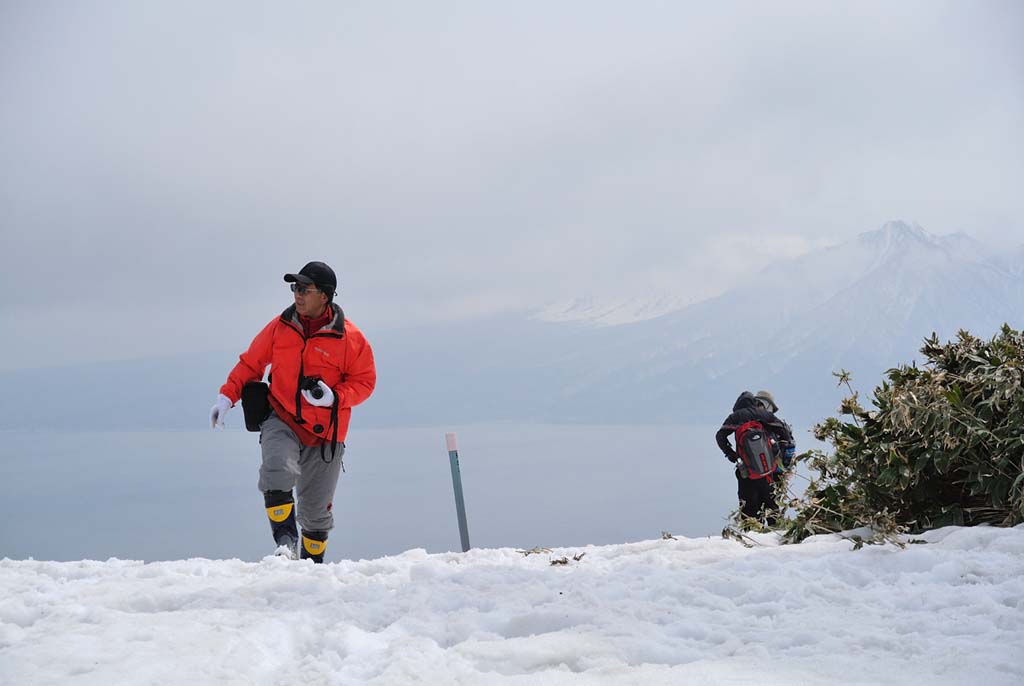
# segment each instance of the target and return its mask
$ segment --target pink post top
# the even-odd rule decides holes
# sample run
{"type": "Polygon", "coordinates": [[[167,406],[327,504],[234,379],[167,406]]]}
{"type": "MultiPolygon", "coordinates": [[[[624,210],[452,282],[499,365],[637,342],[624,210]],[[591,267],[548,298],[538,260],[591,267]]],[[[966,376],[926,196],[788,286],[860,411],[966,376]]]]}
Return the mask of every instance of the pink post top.
{"type": "Polygon", "coordinates": [[[454,432],[446,433],[446,442],[448,451],[457,451],[457,442],[456,435],[454,432]]]}

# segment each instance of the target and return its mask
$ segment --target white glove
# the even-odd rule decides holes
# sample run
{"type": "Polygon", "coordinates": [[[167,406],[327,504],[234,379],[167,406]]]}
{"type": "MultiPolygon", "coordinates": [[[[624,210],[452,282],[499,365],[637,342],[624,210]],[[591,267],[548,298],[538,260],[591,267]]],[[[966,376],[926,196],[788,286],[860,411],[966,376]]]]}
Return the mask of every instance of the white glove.
{"type": "Polygon", "coordinates": [[[223,394],[219,394],[216,403],[211,409],[210,414],[211,428],[224,428],[224,418],[227,412],[232,406],[231,400],[223,394]]]}
{"type": "Polygon", "coordinates": [[[334,394],[331,388],[325,384],[321,379],[317,385],[323,393],[322,397],[318,399],[314,398],[311,391],[307,390],[303,390],[301,394],[308,404],[319,407],[331,407],[334,402],[334,394]]]}

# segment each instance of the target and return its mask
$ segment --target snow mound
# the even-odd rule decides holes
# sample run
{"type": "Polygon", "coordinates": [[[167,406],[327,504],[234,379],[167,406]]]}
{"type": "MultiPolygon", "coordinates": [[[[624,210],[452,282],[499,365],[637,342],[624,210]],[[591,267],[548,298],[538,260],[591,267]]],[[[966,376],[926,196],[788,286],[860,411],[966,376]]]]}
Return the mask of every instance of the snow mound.
{"type": "Polygon", "coordinates": [[[774,535],[755,536],[753,548],[722,539],[667,539],[628,544],[523,553],[512,549],[482,549],[463,554],[428,554],[420,549],[377,560],[346,561],[319,566],[270,556],[258,563],[199,559],[155,563],[115,560],[96,562],[0,561],[0,683],[7,684],[517,684],[1021,684],[1024,679],[1024,527],[1008,528],[945,528],[922,536],[924,545],[867,546],[859,551],[839,536],[817,536],[798,546],[779,546],[774,535]]]}

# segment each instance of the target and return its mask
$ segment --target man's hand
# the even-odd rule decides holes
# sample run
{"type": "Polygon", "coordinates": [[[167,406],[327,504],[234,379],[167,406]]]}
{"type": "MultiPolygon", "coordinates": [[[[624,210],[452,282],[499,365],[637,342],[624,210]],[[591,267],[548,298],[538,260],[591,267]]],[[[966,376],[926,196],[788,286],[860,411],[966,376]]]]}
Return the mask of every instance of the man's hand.
{"type": "Polygon", "coordinates": [[[726,453],[725,456],[731,463],[735,463],[737,462],[739,458],[738,453],[734,452],[730,453],[726,453]]]}
{"type": "Polygon", "coordinates": [[[224,418],[227,412],[232,406],[231,400],[223,394],[219,394],[216,402],[210,411],[211,428],[224,428],[224,418]]]}
{"type": "Polygon", "coordinates": [[[334,402],[334,393],[330,387],[321,380],[317,382],[319,388],[322,392],[322,396],[318,399],[313,396],[313,392],[308,390],[302,390],[302,396],[308,404],[319,407],[331,407],[334,402]]]}

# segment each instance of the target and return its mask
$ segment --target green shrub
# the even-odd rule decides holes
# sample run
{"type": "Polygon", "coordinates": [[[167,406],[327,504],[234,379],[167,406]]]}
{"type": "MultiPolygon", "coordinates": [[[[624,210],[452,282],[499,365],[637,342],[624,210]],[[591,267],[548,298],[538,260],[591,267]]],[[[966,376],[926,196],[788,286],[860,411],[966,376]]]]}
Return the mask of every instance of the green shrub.
{"type": "Polygon", "coordinates": [[[793,542],[812,534],[870,527],[877,537],[892,538],[895,533],[913,533],[949,524],[1011,526],[1024,521],[1024,334],[1004,325],[1000,333],[987,342],[960,330],[956,340],[942,345],[933,333],[920,350],[927,360],[922,367],[904,365],[886,372],[887,380],[874,390],[873,410],[864,410],[850,384],[846,371],[836,375],[850,391],[837,416],[825,420],[814,428],[815,437],[832,444],[832,452],[811,451],[800,456],[816,473],[802,498],[791,501],[796,516],[786,520],[785,540],[793,542]]]}

